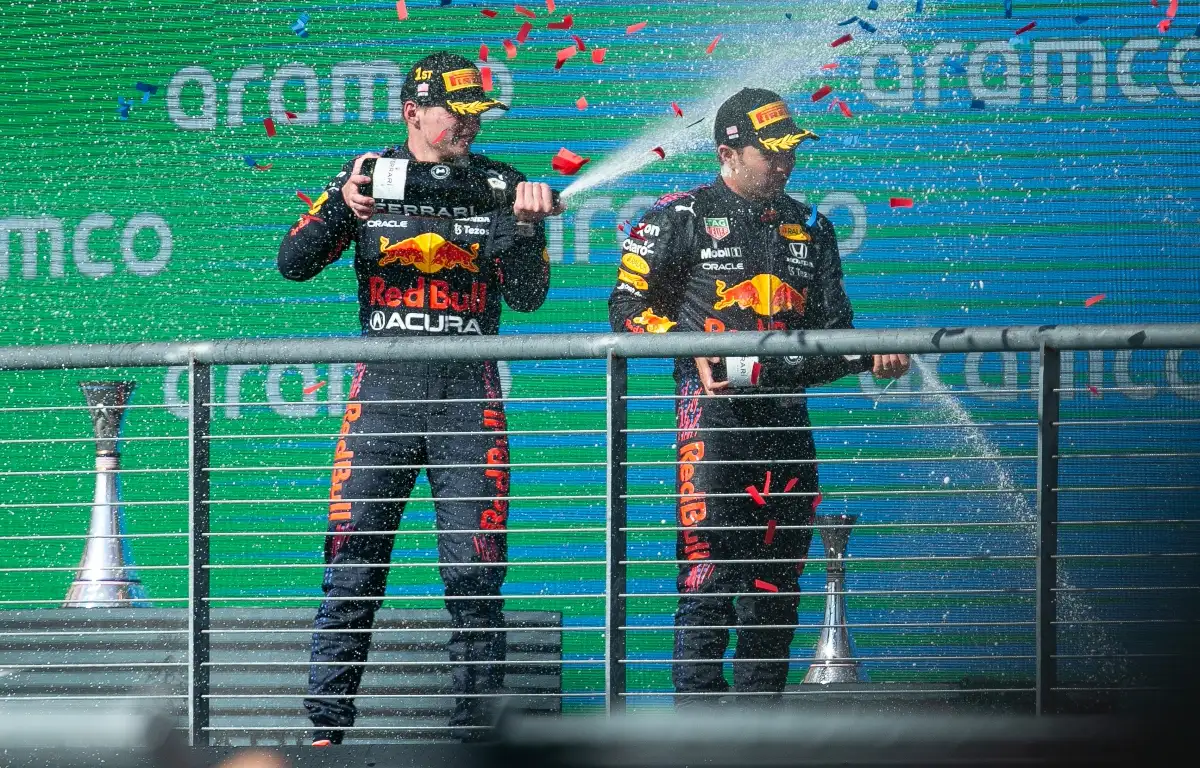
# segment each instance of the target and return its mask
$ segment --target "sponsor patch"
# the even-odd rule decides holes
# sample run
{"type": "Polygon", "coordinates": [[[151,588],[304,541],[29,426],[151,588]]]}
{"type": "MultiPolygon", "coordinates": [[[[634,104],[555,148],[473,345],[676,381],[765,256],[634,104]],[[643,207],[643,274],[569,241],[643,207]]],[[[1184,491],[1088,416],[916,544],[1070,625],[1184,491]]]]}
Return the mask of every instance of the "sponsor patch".
{"type": "Polygon", "coordinates": [[[623,269],[619,269],[618,276],[618,281],[631,285],[639,290],[648,290],[648,284],[642,277],[634,274],[623,269]]]}
{"type": "Polygon", "coordinates": [[[704,218],[705,230],[713,239],[719,241],[730,234],[730,227],[728,218],[708,218],[704,218]]]}
{"type": "Polygon", "coordinates": [[[757,131],[791,116],[784,101],[777,101],[755,109],[747,113],[751,121],[753,128],[757,131]]]}
{"type": "Polygon", "coordinates": [[[467,68],[450,71],[442,74],[446,92],[448,93],[472,87],[482,87],[479,72],[473,68],[467,68]]]}
{"type": "Polygon", "coordinates": [[[787,240],[799,242],[809,242],[811,238],[802,226],[798,224],[785,224],[780,225],[779,230],[779,234],[787,240]]]}
{"type": "Polygon", "coordinates": [[[625,253],[622,257],[621,264],[627,269],[638,274],[647,275],[650,269],[648,263],[639,255],[631,253],[625,253]]]}

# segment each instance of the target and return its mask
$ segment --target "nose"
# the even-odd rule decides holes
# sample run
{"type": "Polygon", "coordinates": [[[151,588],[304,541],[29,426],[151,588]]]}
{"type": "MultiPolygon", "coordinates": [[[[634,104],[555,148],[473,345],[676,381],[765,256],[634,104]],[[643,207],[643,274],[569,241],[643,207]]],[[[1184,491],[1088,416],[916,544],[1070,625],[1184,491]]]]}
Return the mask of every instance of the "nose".
{"type": "Polygon", "coordinates": [[[794,153],[790,152],[782,152],[775,158],[772,167],[777,171],[783,173],[790,173],[794,167],[795,161],[794,153]]]}

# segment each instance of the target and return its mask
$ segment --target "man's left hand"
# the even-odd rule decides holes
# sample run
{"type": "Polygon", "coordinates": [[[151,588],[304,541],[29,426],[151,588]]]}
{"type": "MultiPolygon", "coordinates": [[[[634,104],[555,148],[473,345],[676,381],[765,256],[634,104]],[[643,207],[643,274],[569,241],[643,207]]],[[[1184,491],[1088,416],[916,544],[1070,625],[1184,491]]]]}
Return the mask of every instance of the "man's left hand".
{"type": "Polygon", "coordinates": [[[554,204],[551,188],[546,183],[530,182],[518,182],[513,209],[516,218],[519,222],[536,223],[541,221],[548,216],[562,213],[563,208],[554,204]]]}
{"type": "Polygon", "coordinates": [[[910,359],[908,355],[900,354],[878,354],[873,357],[873,367],[872,371],[875,377],[883,379],[892,379],[901,377],[908,372],[910,365],[910,359]]]}

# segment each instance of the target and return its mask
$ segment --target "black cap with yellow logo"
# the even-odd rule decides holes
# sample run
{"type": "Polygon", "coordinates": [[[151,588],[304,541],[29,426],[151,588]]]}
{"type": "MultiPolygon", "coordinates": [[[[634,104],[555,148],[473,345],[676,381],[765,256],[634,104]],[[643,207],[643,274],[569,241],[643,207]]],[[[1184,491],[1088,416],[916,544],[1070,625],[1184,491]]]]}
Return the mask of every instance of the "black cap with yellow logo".
{"type": "Polygon", "coordinates": [[[494,108],[509,110],[508,106],[490,96],[484,91],[480,71],[473,62],[462,56],[443,51],[427,56],[416,63],[409,73],[401,91],[402,101],[413,101],[421,106],[440,106],[457,115],[478,115],[494,108]]]}
{"type": "Polygon", "coordinates": [[[792,151],[805,139],[820,140],[812,131],[799,129],[793,120],[786,104],[780,95],[767,89],[744,88],[724,102],[717,111],[714,127],[714,141],[717,146],[724,145],[737,149],[753,144],[761,150],[773,152],[792,151]]]}

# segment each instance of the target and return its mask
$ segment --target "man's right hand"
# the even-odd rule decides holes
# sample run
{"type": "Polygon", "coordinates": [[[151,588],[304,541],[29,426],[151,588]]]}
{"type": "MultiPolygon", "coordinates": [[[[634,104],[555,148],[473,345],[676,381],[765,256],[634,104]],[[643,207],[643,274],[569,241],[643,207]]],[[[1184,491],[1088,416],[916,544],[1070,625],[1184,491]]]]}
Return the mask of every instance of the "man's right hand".
{"type": "Polygon", "coordinates": [[[346,204],[360,220],[367,220],[374,212],[374,199],[359,192],[359,185],[372,181],[370,177],[361,174],[362,163],[369,158],[378,158],[382,156],[377,153],[366,153],[356,158],[349,178],[343,185],[341,189],[343,199],[346,204]]]}
{"type": "Polygon", "coordinates": [[[718,391],[729,387],[729,381],[714,381],[712,369],[712,365],[720,362],[721,357],[694,357],[701,384],[705,394],[712,395],[718,391]]]}

